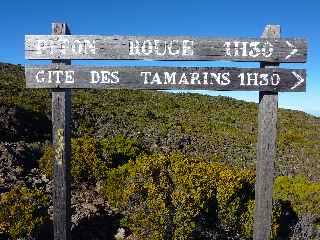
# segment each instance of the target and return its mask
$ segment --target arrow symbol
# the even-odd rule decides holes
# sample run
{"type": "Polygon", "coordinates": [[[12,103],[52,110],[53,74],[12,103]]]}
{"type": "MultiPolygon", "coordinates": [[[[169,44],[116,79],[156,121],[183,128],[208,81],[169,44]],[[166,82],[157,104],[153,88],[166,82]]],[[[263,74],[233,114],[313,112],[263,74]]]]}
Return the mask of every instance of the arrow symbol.
{"type": "Polygon", "coordinates": [[[292,72],[292,74],[299,80],[292,88],[291,86],[291,90],[295,89],[297,87],[302,84],[305,80],[305,79],[300,76],[300,75],[295,72],[292,72]]]}
{"type": "Polygon", "coordinates": [[[285,59],[287,60],[298,52],[298,50],[293,44],[288,41],[286,41],[287,45],[292,49],[290,53],[289,52],[289,56],[288,54],[285,59]]]}

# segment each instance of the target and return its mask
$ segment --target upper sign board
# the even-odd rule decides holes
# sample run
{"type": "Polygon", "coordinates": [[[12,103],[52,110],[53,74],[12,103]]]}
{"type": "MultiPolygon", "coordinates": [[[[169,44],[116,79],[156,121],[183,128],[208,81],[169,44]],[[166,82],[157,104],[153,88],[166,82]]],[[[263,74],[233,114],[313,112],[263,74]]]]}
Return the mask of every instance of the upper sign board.
{"type": "Polygon", "coordinates": [[[302,63],[306,62],[307,56],[307,43],[304,39],[290,38],[282,38],[278,39],[272,38],[201,38],[177,36],[175,37],[147,36],[109,36],[87,35],[25,35],[25,55],[27,59],[101,59],[146,60],[227,60],[231,61],[270,62],[289,62],[302,63]]]}

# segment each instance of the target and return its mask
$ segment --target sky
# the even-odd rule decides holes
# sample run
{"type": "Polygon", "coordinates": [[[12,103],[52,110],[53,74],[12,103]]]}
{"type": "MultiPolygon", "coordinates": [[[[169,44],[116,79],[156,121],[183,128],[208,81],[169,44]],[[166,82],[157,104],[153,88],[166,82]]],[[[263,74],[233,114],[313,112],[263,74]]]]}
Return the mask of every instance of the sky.
{"type": "MultiPolygon", "coordinates": [[[[34,35],[51,34],[51,22],[67,22],[72,34],[87,35],[142,35],[177,36],[182,35],[200,37],[260,37],[266,25],[271,24],[281,25],[282,37],[294,37],[305,38],[309,45],[307,64],[280,64],[284,68],[307,68],[307,93],[279,93],[279,107],[300,110],[320,116],[320,74],[319,70],[320,64],[319,58],[320,54],[320,33],[319,22],[320,2],[315,0],[304,1],[296,0],[241,1],[237,0],[222,1],[206,0],[163,0],[151,1],[97,0],[57,0],[53,1],[39,0],[10,0],[2,0],[0,19],[2,23],[0,37],[0,62],[4,62],[16,64],[48,64],[50,61],[37,61],[25,60],[24,51],[24,35],[34,35]]],[[[217,61],[191,62],[131,61],[72,61],[73,64],[89,65],[164,66],[208,66],[259,67],[259,63],[248,63],[217,61]]],[[[258,102],[258,92],[238,92],[194,91],[202,94],[230,96],[239,99],[258,102]]]]}

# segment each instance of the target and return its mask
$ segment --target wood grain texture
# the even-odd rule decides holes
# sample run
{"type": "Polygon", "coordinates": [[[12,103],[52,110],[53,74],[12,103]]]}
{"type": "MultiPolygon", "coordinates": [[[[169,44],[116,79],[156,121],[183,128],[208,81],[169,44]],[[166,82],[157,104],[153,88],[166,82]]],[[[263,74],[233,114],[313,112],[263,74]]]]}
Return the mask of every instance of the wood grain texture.
{"type": "Polygon", "coordinates": [[[263,91],[302,92],[306,90],[306,74],[305,70],[297,69],[273,69],[223,68],[201,67],[100,67],[78,66],[48,65],[36,66],[26,66],[25,71],[26,79],[28,88],[84,88],[107,89],[117,89],[121,88],[132,89],[152,89],[156,90],[171,89],[196,89],[230,91],[230,90],[251,91],[263,91]],[[104,73],[104,80],[102,80],[102,73],[104,73]],[[51,79],[48,77],[51,73],[51,79]],[[56,77],[59,73],[59,78],[56,77]]]}
{"type": "MultiPolygon", "coordinates": [[[[254,229],[253,240],[265,240],[270,239],[271,226],[272,220],[272,206],[273,202],[272,200],[274,179],[275,173],[274,164],[276,156],[277,115],[278,105],[278,94],[273,92],[266,92],[264,91],[259,93],[258,134],[257,152],[256,175],[255,202],[254,221],[254,229]]],[[[274,25],[268,25],[265,30],[262,36],[264,38],[272,37],[276,38],[280,38],[280,26],[274,25]]],[[[261,67],[265,69],[276,69],[280,64],[261,63],[261,67]]]]}
{"type": "Polygon", "coordinates": [[[132,59],[165,60],[219,60],[242,61],[254,61],[258,62],[262,61],[273,62],[306,62],[308,45],[305,39],[291,38],[276,39],[270,36],[268,39],[254,38],[214,38],[182,36],[171,36],[167,37],[161,36],[111,36],[89,35],[52,36],[50,35],[25,35],[25,55],[27,59],[124,59],[128,60],[132,59]],[[228,43],[230,43],[230,48],[228,52],[228,43]],[[133,51],[137,47],[138,51],[133,51]]]}
{"type": "MultiPolygon", "coordinates": [[[[70,89],[54,89],[52,93],[52,115],[54,159],[53,197],[53,216],[54,238],[56,240],[71,240],[70,224],[71,222],[70,177],[70,169],[71,147],[70,139],[71,125],[71,93],[70,89]]],[[[69,34],[68,26],[63,23],[52,23],[52,34],[69,34]]],[[[56,67],[70,64],[70,60],[53,61],[56,67]]]]}

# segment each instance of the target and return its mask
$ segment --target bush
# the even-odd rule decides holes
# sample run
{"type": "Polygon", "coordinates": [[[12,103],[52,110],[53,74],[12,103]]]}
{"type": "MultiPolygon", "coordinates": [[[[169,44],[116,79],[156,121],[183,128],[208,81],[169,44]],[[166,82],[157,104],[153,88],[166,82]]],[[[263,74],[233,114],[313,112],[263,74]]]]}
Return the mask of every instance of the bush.
{"type": "Polygon", "coordinates": [[[131,159],[134,160],[137,156],[146,151],[138,142],[137,140],[129,138],[127,138],[122,135],[118,135],[113,138],[109,139],[103,139],[100,141],[102,148],[103,154],[103,158],[109,161],[112,167],[117,167],[126,163],[131,159]]]}
{"type": "Polygon", "coordinates": [[[47,209],[49,205],[49,199],[42,190],[29,189],[25,186],[21,185],[14,187],[8,192],[2,194],[0,198],[0,233],[5,234],[9,236],[14,239],[31,237],[37,233],[41,225],[45,223],[49,220],[49,216],[47,212],[47,209]]]}
{"type": "Polygon", "coordinates": [[[42,156],[38,161],[39,167],[44,174],[51,179],[53,176],[53,160],[52,162],[53,154],[53,150],[51,146],[46,146],[45,150],[42,156]]]}
{"type": "MultiPolygon", "coordinates": [[[[114,167],[125,163],[130,159],[135,159],[143,150],[135,140],[129,139],[122,136],[117,136],[111,139],[106,139],[98,140],[92,137],[84,137],[72,139],[71,143],[72,147],[71,168],[71,174],[74,180],[78,182],[83,181],[89,181],[93,182],[104,178],[109,170],[114,167]]],[[[52,166],[53,151],[52,147],[48,146],[42,157],[39,161],[39,167],[48,177],[52,178],[53,174],[53,164],[52,166]]]]}
{"type": "Polygon", "coordinates": [[[320,183],[313,183],[309,182],[304,176],[290,177],[286,176],[276,177],[274,188],[274,199],[280,199],[284,201],[290,201],[295,212],[299,215],[307,213],[311,213],[320,216],[320,210],[319,206],[320,200],[320,183]]]}
{"type": "Polygon", "coordinates": [[[318,239],[314,236],[320,237],[319,231],[316,229],[319,228],[320,214],[319,204],[320,202],[320,183],[312,183],[307,180],[306,177],[301,176],[291,177],[286,176],[276,177],[274,188],[274,199],[284,201],[288,201],[299,218],[298,222],[294,229],[294,239],[300,238],[296,236],[311,236],[307,239],[318,239]]]}
{"type": "Polygon", "coordinates": [[[130,161],[122,166],[109,172],[104,190],[104,194],[111,205],[121,211],[125,216],[122,220],[122,225],[132,230],[139,239],[184,239],[197,238],[204,239],[209,232],[219,234],[223,237],[223,232],[239,233],[245,237],[250,237],[252,230],[252,215],[254,192],[254,174],[249,171],[241,171],[224,166],[216,162],[209,162],[197,157],[186,157],[177,153],[169,156],[162,155],[140,156],[135,162],[130,161]]]}

